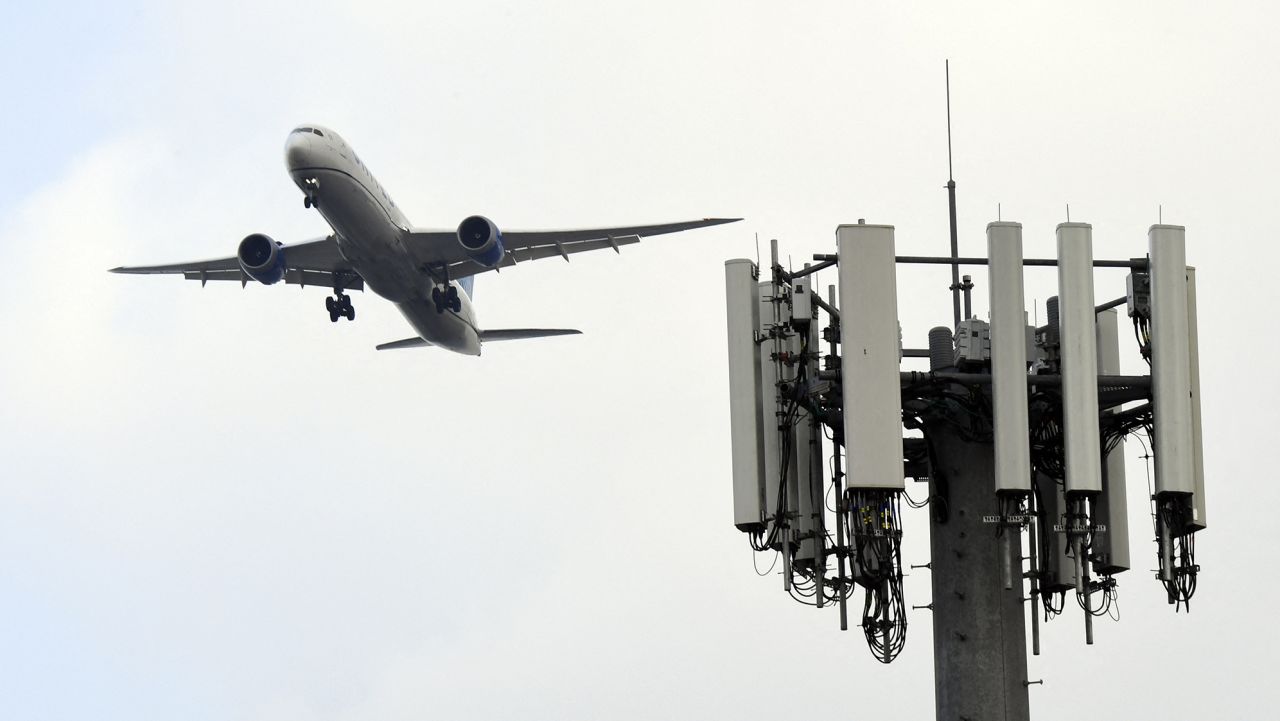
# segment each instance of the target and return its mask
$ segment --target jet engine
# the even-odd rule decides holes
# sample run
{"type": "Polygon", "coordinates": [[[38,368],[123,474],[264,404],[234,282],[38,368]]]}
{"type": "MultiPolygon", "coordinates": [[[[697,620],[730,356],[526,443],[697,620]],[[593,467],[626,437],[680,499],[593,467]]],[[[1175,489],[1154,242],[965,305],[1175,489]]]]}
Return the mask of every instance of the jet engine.
{"type": "Polygon", "coordinates": [[[283,279],[286,270],[283,246],[264,234],[253,234],[244,238],[238,246],[237,259],[243,271],[253,279],[267,285],[271,285],[283,279]]]}
{"type": "Polygon", "coordinates": [[[501,261],[504,255],[501,233],[495,224],[486,217],[476,215],[464,219],[457,229],[457,235],[460,243],[473,260],[487,267],[496,267],[501,261]]]}

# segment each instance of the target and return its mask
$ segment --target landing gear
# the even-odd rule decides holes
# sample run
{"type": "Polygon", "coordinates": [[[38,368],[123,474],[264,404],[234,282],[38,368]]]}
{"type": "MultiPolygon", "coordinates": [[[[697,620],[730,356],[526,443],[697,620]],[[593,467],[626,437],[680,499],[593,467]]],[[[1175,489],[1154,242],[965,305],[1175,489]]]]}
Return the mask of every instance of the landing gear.
{"type": "Polygon", "coordinates": [[[303,180],[304,192],[304,208],[318,207],[317,196],[319,185],[318,179],[314,178],[308,178],[303,180]]]}
{"type": "Polygon", "coordinates": [[[344,317],[351,321],[355,320],[355,312],[350,298],[344,291],[349,287],[358,287],[359,277],[352,271],[335,271],[333,275],[333,288],[334,296],[326,298],[326,308],[329,313],[331,322],[336,323],[339,318],[344,317]]]}
{"type": "Polygon", "coordinates": [[[462,306],[457,287],[453,286],[450,282],[447,264],[423,264],[420,269],[426,275],[430,278],[433,284],[431,297],[438,314],[442,314],[447,310],[457,313],[461,312],[462,306]]]}
{"type": "Polygon", "coordinates": [[[439,287],[433,287],[432,292],[432,300],[438,313],[443,314],[447,309],[457,313],[461,311],[461,301],[455,286],[450,285],[443,293],[439,287]]]}
{"type": "Polygon", "coordinates": [[[331,321],[336,323],[340,317],[344,317],[351,321],[355,319],[355,312],[349,296],[341,292],[337,292],[336,297],[326,297],[326,308],[329,313],[331,321]]]}

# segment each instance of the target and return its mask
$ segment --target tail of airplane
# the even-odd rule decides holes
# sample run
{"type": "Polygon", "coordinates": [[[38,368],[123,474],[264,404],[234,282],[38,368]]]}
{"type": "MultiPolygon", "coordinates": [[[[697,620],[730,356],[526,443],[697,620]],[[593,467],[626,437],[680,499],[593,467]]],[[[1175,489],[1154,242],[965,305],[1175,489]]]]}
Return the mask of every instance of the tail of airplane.
{"type": "MultiPolygon", "coordinates": [[[[496,329],[479,331],[479,338],[482,344],[487,342],[528,339],[546,337],[581,334],[581,331],[573,329],[496,329]]],[[[431,346],[429,342],[419,337],[414,337],[376,345],[376,350],[385,350],[431,346]]]]}

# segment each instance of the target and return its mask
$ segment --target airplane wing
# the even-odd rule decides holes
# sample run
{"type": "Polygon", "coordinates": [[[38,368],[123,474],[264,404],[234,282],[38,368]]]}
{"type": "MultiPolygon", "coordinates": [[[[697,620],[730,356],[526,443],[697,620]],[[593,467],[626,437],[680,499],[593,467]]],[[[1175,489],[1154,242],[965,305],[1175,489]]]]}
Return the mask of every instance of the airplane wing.
{"type": "MultiPolygon", "coordinates": [[[[595,250],[610,249],[620,253],[620,246],[639,243],[639,238],[734,222],[741,219],[708,219],[651,225],[605,228],[561,230],[502,231],[502,243],[506,253],[496,269],[509,267],[526,261],[562,256],[567,262],[571,254],[595,250]]],[[[455,230],[413,230],[405,242],[419,264],[434,266],[447,265],[450,279],[460,279],[494,269],[471,260],[458,241],[455,230]]]]}
{"type": "MultiPolygon", "coordinates": [[[[342,256],[333,237],[329,237],[283,246],[286,266],[284,281],[289,284],[334,288],[336,279],[341,279],[344,290],[363,290],[363,280],[342,256]]],[[[244,287],[251,279],[242,271],[236,256],[216,259],[154,266],[123,266],[111,269],[112,273],[139,274],[180,274],[188,280],[200,280],[202,285],[209,281],[239,281],[244,287]]]]}

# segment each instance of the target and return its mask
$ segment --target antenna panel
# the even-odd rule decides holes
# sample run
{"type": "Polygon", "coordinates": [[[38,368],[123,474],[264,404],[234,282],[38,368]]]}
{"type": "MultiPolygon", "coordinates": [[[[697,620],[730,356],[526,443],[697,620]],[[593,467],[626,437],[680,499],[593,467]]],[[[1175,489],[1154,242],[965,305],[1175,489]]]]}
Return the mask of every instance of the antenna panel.
{"type": "Polygon", "coordinates": [[[1185,231],[1181,226],[1153,225],[1149,231],[1151,302],[1151,369],[1153,393],[1156,494],[1191,494],[1195,491],[1192,422],[1187,278],[1185,256],[1185,231]]]}
{"type": "Polygon", "coordinates": [[[1188,339],[1191,397],[1191,421],[1194,482],[1194,495],[1192,501],[1192,516],[1187,525],[1189,533],[1207,527],[1207,518],[1205,504],[1204,468],[1202,434],[1198,349],[1198,327],[1196,299],[1196,274],[1194,267],[1188,267],[1186,274],[1187,283],[1188,339]]]}
{"type": "MultiPolygon", "coordinates": [[[[1105,530],[1095,532],[1093,546],[1096,556],[1094,567],[1099,573],[1114,574],[1130,568],[1130,553],[1127,523],[1127,507],[1124,442],[1122,437],[1115,447],[1105,453],[1103,464],[1102,491],[1097,500],[1094,509],[1094,524],[1105,526],[1105,530]]],[[[1120,375],[1118,313],[1114,308],[1097,314],[1096,332],[1098,372],[1103,375],[1120,375]]],[[[1104,414],[1114,413],[1118,409],[1108,409],[1104,414]]]]}
{"type": "Polygon", "coordinates": [[[758,270],[751,260],[735,259],[725,263],[730,411],[730,428],[732,463],[734,524],[740,531],[757,532],[764,530],[764,465],[762,421],[763,395],[761,385],[761,361],[755,342],[759,324],[758,270]]]}
{"type": "MultiPolygon", "coordinates": [[[[814,499],[813,490],[815,483],[820,487],[822,480],[813,478],[820,462],[815,456],[817,449],[813,418],[807,409],[798,406],[790,432],[791,444],[791,461],[787,487],[790,510],[795,512],[794,529],[797,553],[793,563],[801,567],[811,567],[815,559],[815,513],[819,512],[823,500],[821,495],[814,499]]],[[[792,280],[790,305],[782,306],[787,315],[785,324],[794,331],[787,339],[786,347],[793,363],[785,367],[784,376],[795,394],[799,386],[811,384],[816,371],[809,359],[816,348],[816,325],[811,322],[813,314],[811,276],[792,280]]]]}
{"type": "Polygon", "coordinates": [[[1043,570],[1040,589],[1044,591],[1054,592],[1072,589],[1076,587],[1075,565],[1074,560],[1068,553],[1070,548],[1065,531],[1067,505],[1063,497],[1063,488],[1049,476],[1038,473],[1037,480],[1040,502],[1043,503],[1045,526],[1037,529],[1039,537],[1043,540],[1043,555],[1040,562],[1043,570]]]}
{"type": "MultiPolygon", "coordinates": [[[[798,541],[798,552],[794,562],[797,566],[811,566],[815,556],[814,536],[819,524],[815,515],[822,512],[824,500],[822,492],[821,459],[819,441],[810,411],[799,409],[794,428],[794,453],[795,459],[793,483],[789,486],[789,491],[794,488],[795,508],[797,512],[796,525],[798,541]]],[[[809,347],[812,348],[816,329],[807,325],[802,332],[789,339],[792,352],[798,357],[801,350],[803,338],[809,337],[809,347]]]]}
{"type": "Polygon", "coordinates": [[[904,489],[899,349],[894,232],[892,225],[840,225],[837,230],[840,287],[844,426],[849,469],[847,480],[849,489],[904,489]]]}
{"type": "Polygon", "coordinates": [[[1067,496],[1098,493],[1102,490],[1100,448],[1098,428],[1098,392],[1092,257],[1091,226],[1083,223],[1064,223],[1057,227],[1060,350],[1062,371],[1062,399],[1064,423],[1064,454],[1067,496]]]}
{"type": "Polygon", "coordinates": [[[1027,493],[1031,490],[1027,392],[1027,351],[1022,254],[1021,223],[998,222],[987,225],[989,266],[990,348],[993,384],[995,487],[997,492],[1027,493]]]}
{"type": "Polygon", "coordinates": [[[773,522],[779,509],[779,492],[782,463],[778,410],[777,370],[773,358],[774,342],[770,335],[775,319],[776,304],[772,301],[773,285],[769,282],[760,282],[757,286],[758,290],[760,327],[763,340],[758,347],[761,373],[760,380],[762,400],[761,417],[764,495],[764,519],[773,522]]]}
{"type": "MultiPolygon", "coordinates": [[[[809,413],[802,407],[795,409],[793,422],[785,432],[789,436],[790,455],[786,485],[788,498],[788,511],[796,514],[790,526],[793,533],[793,542],[797,542],[811,527],[811,501],[809,493],[811,462],[810,443],[812,436],[809,413]]],[[[785,348],[792,359],[798,359],[802,352],[804,336],[798,333],[793,333],[786,338],[785,348]]],[[[801,361],[795,361],[789,365],[783,365],[783,381],[788,386],[794,388],[801,373],[801,361]]],[[[795,317],[792,313],[793,307],[784,306],[784,325],[794,326],[795,317]]],[[[799,553],[804,556],[804,546],[800,544],[799,553]]],[[[798,557],[794,562],[802,564],[804,559],[798,557]]],[[[788,404],[783,404],[784,411],[788,404]]],[[[790,395],[794,397],[794,389],[790,395]]],[[[807,555],[811,558],[811,550],[807,555]]]]}

